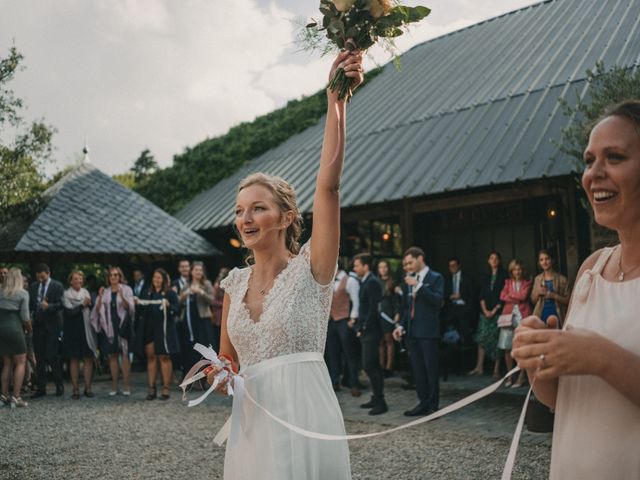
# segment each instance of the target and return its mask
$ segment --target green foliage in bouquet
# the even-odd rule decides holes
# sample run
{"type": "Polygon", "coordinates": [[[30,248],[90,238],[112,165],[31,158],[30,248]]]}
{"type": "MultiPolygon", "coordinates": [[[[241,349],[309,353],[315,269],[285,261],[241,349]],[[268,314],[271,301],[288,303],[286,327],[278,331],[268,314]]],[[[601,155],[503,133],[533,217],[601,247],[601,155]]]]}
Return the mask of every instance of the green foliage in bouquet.
{"type": "MultiPolygon", "coordinates": [[[[408,24],[417,22],[429,15],[430,9],[423,6],[407,7],[394,0],[320,0],[320,11],[323,16],[321,21],[313,21],[305,26],[304,30],[298,35],[298,42],[306,50],[321,50],[323,54],[345,49],[365,51],[376,43],[381,43],[389,52],[394,52],[393,38],[400,36],[408,24]]],[[[333,91],[337,91],[341,100],[349,100],[352,95],[349,78],[345,76],[343,69],[338,69],[329,83],[329,88],[333,91]]]]}

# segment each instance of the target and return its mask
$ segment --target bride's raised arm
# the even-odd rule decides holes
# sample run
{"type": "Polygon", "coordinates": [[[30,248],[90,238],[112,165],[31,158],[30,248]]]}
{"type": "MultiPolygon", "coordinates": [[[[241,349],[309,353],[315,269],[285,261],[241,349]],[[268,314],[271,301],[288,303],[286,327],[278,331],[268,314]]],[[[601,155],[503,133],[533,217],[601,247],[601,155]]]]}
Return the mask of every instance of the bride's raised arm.
{"type": "MultiPolygon", "coordinates": [[[[323,144],[313,204],[313,223],[311,239],[311,267],[314,278],[321,284],[328,284],[334,277],[339,247],[340,229],[340,198],[339,191],[344,157],[346,125],[346,106],[344,101],[339,101],[337,92],[327,90],[328,102],[323,144]]],[[[332,66],[329,78],[332,78],[334,71],[340,67],[344,68],[346,76],[352,79],[352,90],[362,83],[363,79],[361,52],[347,52],[339,53],[332,66]]]]}

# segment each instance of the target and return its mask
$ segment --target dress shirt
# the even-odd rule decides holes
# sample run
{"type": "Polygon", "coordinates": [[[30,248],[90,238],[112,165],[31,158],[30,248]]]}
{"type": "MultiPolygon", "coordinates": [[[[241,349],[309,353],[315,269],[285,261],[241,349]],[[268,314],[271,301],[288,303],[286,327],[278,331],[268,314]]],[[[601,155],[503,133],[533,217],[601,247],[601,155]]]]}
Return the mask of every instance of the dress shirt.
{"type": "MultiPolygon", "coordinates": [[[[452,277],[453,284],[452,287],[452,293],[456,294],[460,293],[461,271],[462,270],[458,270],[452,277]]],[[[465,303],[464,299],[460,298],[456,299],[453,303],[457,305],[463,306],[466,304],[465,303]]]]}
{"type": "Polygon", "coordinates": [[[38,308],[41,308],[40,303],[45,300],[46,296],[51,280],[50,276],[44,284],[41,282],[38,288],[38,308]]]}
{"type": "Polygon", "coordinates": [[[348,277],[345,288],[349,296],[352,308],[351,309],[350,318],[356,319],[358,318],[359,304],[359,292],[360,284],[358,280],[352,276],[341,270],[336,276],[334,284],[334,293],[338,288],[340,283],[344,277],[348,275],[348,277]]]}
{"type": "Polygon", "coordinates": [[[418,271],[417,278],[418,282],[416,286],[414,287],[413,291],[414,295],[423,285],[424,280],[428,274],[429,270],[429,266],[425,266],[419,273],[418,271]]]}

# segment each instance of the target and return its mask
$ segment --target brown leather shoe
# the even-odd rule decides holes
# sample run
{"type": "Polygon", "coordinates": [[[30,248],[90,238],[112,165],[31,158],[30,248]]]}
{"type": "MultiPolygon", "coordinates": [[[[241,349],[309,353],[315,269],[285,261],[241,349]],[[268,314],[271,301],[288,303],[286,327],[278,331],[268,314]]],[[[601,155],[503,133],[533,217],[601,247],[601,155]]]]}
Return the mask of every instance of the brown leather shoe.
{"type": "Polygon", "coordinates": [[[362,394],[361,393],[360,389],[353,387],[355,388],[351,388],[351,395],[354,397],[358,397],[362,394]]]}

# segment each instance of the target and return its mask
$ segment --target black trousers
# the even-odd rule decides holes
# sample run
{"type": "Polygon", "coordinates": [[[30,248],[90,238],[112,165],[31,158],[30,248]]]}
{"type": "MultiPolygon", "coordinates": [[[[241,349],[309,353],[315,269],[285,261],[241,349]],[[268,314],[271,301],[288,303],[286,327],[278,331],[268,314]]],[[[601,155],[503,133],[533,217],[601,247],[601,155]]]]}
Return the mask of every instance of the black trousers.
{"type": "Polygon", "coordinates": [[[416,384],[416,389],[421,407],[433,410],[439,409],[439,364],[438,339],[409,338],[410,355],[413,372],[416,384]]]}
{"type": "Polygon", "coordinates": [[[362,346],[362,357],[363,367],[370,381],[374,400],[380,402],[384,402],[384,377],[383,370],[380,364],[379,357],[379,345],[382,338],[382,331],[366,331],[360,338],[362,346]]]}
{"type": "Polygon", "coordinates": [[[328,324],[326,348],[328,370],[333,385],[339,385],[340,381],[340,376],[342,372],[343,360],[346,368],[348,384],[352,387],[358,386],[358,366],[357,355],[353,341],[354,333],[352,329],[348,327],[348,319],[336,320],[330,319],[328,324]]]}
{"type": "Polygon", "coordinates": [[[445,324],[456,329],[466,343],[471,339],[473,328],[471,310],[467,305],[460,305],[452,304],[447,307],[445,324]]]}
{"type": "Polygon", "coordinates": [[[42,392],[46,391],[46,385],[47,381],[46,372],[46,365],[49,364],[52,369],[55,384],[60,387],[63,383],[61,365],[58,352],[59,346],[58,335],[49,331],[43,323],[38,322],[33,324],[33,346],[37,364],[36,373],[37,390],[42,392]]]}

